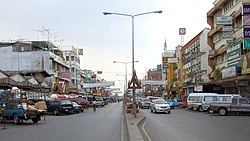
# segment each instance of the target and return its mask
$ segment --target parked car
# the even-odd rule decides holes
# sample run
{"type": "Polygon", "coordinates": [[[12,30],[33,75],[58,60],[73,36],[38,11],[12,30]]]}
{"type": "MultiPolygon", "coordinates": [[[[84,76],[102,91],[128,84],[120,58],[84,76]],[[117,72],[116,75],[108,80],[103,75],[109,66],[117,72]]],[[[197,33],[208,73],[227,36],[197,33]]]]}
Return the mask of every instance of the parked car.
{"type": "Polygon", "coordinates": [[[61,113],[68,114],[73,113],[73,105],[71,101],[67,99],[58,99],[54,100],[50,100],[46,101],[47,108],[47,112],[52,113],[55,115],[57,115],[61,113]]]}
{"type": "Polygon", "coordinates": [[[78,113],[82,112],[82,110],[81,105],[77,104],[76,102],[72,102],[73,106],[73,111],[74,113],[78,113]]]}
{"type": "Polygon", "coordinates": [[[175,105],[174,104],[174,100],[169,98],[167,99],[166,100],[168,104],[169,104],[171,109],[174,109],[175,105]]]}
{"type": "Polygon", "coordinates": [[[174,107],[177,107],[182,108],[183,106],[183,101],[180,99],[173,98],[175,99],[173,99],[174,105],[174,107]]]}
{"type": "Polygon", "coordinates": [[[170,114],[171,113],[171,109],[169,104],[163,99],[155,99],[157,100],[153,100],[153,102],[151,104],[151,112],[157,113],[158,112],[162,112],[170,114]]]}
{"type": "Polygon", "coordinates": [[[147,108],[149,109],[150,107],[151,102],[150,99],[146,98],[142,98],[140,104],[139,102],[139,107],[142,109],[146,107],[147,108]]]}
{"type": "Polygon", "coordinates": [[[76,97],[78,98],[69,99],[73,102],[77,102],[76,103],[81,106],[81,111],[84,111],[85,108],[86,110],[89,106],[89,102],[83,97],[76,97]]]}
{"type": "Polygon", "coordinates": [[[101,98],[96,98],[96,106],[99,107],[104,107],[105,105],[104,100],[101,98]]]}

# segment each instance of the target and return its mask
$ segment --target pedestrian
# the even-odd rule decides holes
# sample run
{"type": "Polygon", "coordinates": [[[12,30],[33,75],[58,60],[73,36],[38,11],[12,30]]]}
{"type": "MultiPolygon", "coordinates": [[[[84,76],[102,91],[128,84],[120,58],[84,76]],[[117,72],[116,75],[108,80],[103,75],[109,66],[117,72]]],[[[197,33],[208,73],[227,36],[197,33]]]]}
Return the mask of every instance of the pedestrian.
{"type": "Polygon", "coordinates": [[[93,106],[92,104],[93,108],[93,111],[96,111],[96,100],[95,95],[92,99],[92,102],[93,106]]]}

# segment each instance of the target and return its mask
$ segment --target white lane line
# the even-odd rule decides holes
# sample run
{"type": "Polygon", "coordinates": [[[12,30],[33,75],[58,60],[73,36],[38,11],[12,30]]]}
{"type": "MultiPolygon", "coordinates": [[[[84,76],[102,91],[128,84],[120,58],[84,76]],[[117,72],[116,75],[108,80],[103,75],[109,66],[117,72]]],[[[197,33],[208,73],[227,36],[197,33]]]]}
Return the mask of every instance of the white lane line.
{"type": "Polygon", "coordinates": [[[148,141],[152,141],[152,140],[147,133],[145,129],[145,126],[148,121],[148,119],[145,119],[147,120],[143,123],[142,128],[142,129],[148,140],[148,141]]]}
{"type": "Polygon", "coordinates": [[[123,122],[124,118],[124,115],[122,113],[122,118],[121,131],[121,141],[124,141],[124,120],[123,122]]]}

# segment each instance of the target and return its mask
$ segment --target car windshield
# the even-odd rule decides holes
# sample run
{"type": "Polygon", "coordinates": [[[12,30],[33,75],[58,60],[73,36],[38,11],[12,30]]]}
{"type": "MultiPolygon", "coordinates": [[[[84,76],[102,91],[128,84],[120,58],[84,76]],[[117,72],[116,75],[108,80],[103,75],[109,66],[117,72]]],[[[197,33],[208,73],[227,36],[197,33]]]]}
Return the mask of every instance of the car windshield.
{"type": "Polygon", "coordinates": [[[168,103],[164,100],[155,100],[155,104],[166,104],[168,103]]]}
{"type": "Polygon", "coordinates": [[[70,100],[63,100],[62,99],[61,104],[72,104],[70,100]]]}
{"type": "Polygon", "coordinates": [[[142,99],[143,102],[151,102],[150,99],[142,99]]]}

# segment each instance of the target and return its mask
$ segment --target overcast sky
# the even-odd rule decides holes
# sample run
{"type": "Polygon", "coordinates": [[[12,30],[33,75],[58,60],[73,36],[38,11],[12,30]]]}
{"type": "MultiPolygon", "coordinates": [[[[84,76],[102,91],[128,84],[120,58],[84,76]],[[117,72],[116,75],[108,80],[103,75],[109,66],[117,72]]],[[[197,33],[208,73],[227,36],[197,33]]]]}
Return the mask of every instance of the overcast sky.
{"type": "MultiPolygon", "coordinates": [[[[50,40],[56,45],[72,45],[78,48],[84,48],[84,54],[81,58],[81,69],[90,69],[96,71],[103,71],[103,74],[99,76],[109,81],[113,81],[124,80],[125,64],[114,64],[113,61],[132,62],[132,23],[130,17],[111,15],[104,16],[102,12],[112,12],[128,14],[132,15],[151,11],[162,10],[163,14],[151,14],[135,17],[135,38],[135,60],[140,61],[134,65],[137,72],[137,76],[141,79],[148,69],[155,68],[161,63],[161,56],[164,49],[164,43],[166,39],[168,49],[174,50],[176,46],[181,44],[181,38],[178,33],[179,28],[186,28],[187,32],[184,38],[184,42],[186,43],[206,27],[210,28],[207,23],[206,14],[212,7],[214,0],[0,0],[1,7],[0,22],[0,41],[16,40],[20,38],[27,40],[47,40],[47,37],[37,30],[43,31],[43,26],[50,31],[51,35],[50,40]],[[55,34],[55,38],[51,37],[55,34]],[[122,74],[117,76],[117,73],[122,74]]],[[[131,64],[128,64],[128,74],[132,72],[131,64]]],[[[128,80],[132,77],[128,75],[128,80]]]]}

